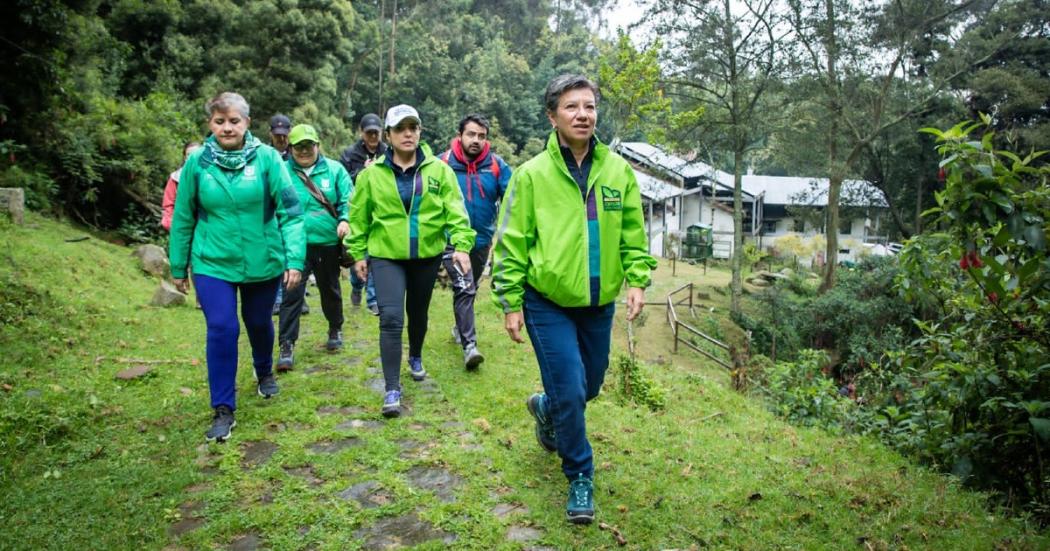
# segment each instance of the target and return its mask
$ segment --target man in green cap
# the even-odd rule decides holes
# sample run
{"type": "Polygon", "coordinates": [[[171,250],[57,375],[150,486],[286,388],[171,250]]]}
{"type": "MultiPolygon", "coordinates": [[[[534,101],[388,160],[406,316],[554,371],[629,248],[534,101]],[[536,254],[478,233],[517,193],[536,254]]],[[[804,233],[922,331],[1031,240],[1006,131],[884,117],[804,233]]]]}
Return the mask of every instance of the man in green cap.
{"type": "MultiPolygon", "coordinates": [[[[300,124],[292,128],[289,137],[291,155],[285,164],[303,208],[304,224],[307,244],[303,280],[314,274],[319,292],[323,312],[329,326],[326,347],[329,351],[339,350],[343,345],[341,333],[343,322],[340,276],[340,241],[349,233],[348,216],[348,201],[353,188],[349,175],[338,161],[328,159],[321,154],[320,139],[317,131],[312,125],[300,124]]],[[[286,291],[279,313],[279,336],[280,350],[277,367],[280,372],[292,369],[294,363],[293,352],[299,333],[299,322],[304,302],[304,286],[286,291]]]]}

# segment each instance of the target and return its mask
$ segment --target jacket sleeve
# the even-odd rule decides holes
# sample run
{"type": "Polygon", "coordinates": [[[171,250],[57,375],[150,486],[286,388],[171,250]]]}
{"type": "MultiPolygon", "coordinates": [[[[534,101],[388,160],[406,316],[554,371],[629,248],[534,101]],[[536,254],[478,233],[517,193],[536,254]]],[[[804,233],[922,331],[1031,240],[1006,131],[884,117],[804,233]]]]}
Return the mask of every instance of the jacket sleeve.
{"type": "Polygon", "coordinates": [[[367,242],[372,216],[371,177],[375,172],[362,170],[358,174],[353,191],[349,198],[348,206],[350,231],[344,239],[344,243],[347,247],[350,255],[356,260],[364,259],[367,252],[367,242]]]}
{"type": "Polygon", "coordinates": [[[198,180],[199,168],[196,155],[191,155],[182,169],[180,179],[181,183],[179,192],[175,195],[170,226],[169,245],[169,260],[171,267],[172,277],[178,279],[186,279],[192,246],[192,242],[198,214],[197,209],[198,180]]]}
{"type": "Polygon", "coordinates": [[[276,209],[276,214],[284,245],[285,259],[285,269],[303,270],[305,263],[305,255],[306,241],[303,214],[303,208],[297,193],[291,182],[290,176],[284,162],[280,159],[279,155],[275,153],[271,162],[277,169],[267,171],[267,176],[270,180],[270,187],[272,196],[276,209]]]}
{"type": "Polygon", "coordinates": [[[651,271],[657,267],[657,262],[648,252],[648,238],[645,231],[640,192],[633,170],[627,168],[627,180],[623,200],[622,222],[620,236],[620,255],[625,278],[629,287],[646,288],[651,284],[651,271]]]}
{"type": "Polygon", "coordinates": [[[497,157],[496,161],[499,163],[500,169],[500,176],[499,181],[496,182],[497,186],[497,199],[502,200],[508,188],[513,172],[509,165],[501,158],[497,157]]]}
{"type": "Polygon", "coordinates": [[[528,265],[529,250],[535,242],[535,225],[531,182],[527,173],[518,172],[510,180],[507,192],[502,202],[496,230],[492,273],[493,301],[506,313],[521,311],[528,265]]]}
{"type": "Polygon", "coordinates": [[[349,222],[349,207],[348,202],[353,190],[353,183],[347,171],[342,166],[335,163],[329,164],[334,171],[335,188],[337,192],[337,196],[335,205],[338,221],[343,222],[349,222]]]}
{"type": "Polygon", "coordinates": [[[441,196],[445,214],[445,229],[449,235],[449,242],[454,246],[456,251],[469,253],[474,247],[476,232],[471,226],[457,178],[454,171],[447,164],[441,163],[437,165],[442,171],[442,176],[441,196]]]}
{"type": "Polygon", "coordinates": [[[167,182],[164,190],[162,202],[162,211],[161,226],[166,230],[170,232],[177,191],[178,182],[174,177],[176,173],[172,173],[167,182]]]}

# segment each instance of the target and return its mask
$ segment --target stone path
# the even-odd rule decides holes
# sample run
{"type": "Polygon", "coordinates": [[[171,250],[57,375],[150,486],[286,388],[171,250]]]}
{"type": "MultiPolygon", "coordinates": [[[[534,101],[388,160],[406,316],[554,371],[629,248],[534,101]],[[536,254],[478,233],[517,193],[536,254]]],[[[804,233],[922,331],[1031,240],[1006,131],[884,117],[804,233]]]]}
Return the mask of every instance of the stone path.
{"type": "MultiPolygon", "coordinates": [[[[298,499],[341,504],[350,508],[342,527],[362,549],[397,549],[423,544],[453,544],[463,537],[452,529],[435,525],[428,517],[428,507],[456,505],[469,486],[467,478],[442,460],[444,450],[457,448],[469,452],[484,452],[485,445],[475,432],[488,433],[487,421],[462,422],[442,393],[440,382],[430,377],[421,383],[407,382],[402,418],[387,420],[378,415],[377,399],[385,390],[377,359],[362,366],[361,358],[341,354],[282,377],[282,387],[324,381],[325,389],[315,394],[330,402],[311,408],[309,415],[267,420],[250,438],[243,435],[250,430],[239,425],[228,444],[203,444],[196,449],[195,466],[205,480],[185,488],[185,499],[170,516],[168,551],[199,546],[241,551],[281,547],[278,534],[268,534],[265,527],[247,527],[216,542],[206,536],[213,520],[221,534],[223,519],[237,508],[270,507],[276,503],[295,504],[298,499]],[[237,489],[233,506],[219,488],[232,482],[237,489]],[[351,397],[376,408],[338,402],[348,400],[346,391],[336,390],[351,388],[351,397]]],[[[505,540],[519,543],[524,549],[546,549],[534,545],[544,537],[544,531],[523,521],[530,509],[502,498],[508,488],[502,483],[498,490],[486,493],[493,503],[481,512],[507,523],[505,540]]],[[[310,524],[303,524],[296,535],[299,546],[313,532],[310,524]]],[[[276,405],[284,393],[271,403],[249,402],[245,408],[276,405]]],[[[491,457],[482,457],[479,463],[491,465],[491,457]]],[[[310,542],[306,549],[320,547],[310,542]]]]}

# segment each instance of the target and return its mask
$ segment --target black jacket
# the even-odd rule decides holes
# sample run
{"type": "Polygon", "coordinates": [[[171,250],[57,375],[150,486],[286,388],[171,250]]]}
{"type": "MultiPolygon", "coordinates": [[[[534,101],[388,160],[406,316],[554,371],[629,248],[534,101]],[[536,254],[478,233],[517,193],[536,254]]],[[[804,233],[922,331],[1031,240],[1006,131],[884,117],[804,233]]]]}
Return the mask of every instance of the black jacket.
{"type": "Polygon", "coordinates": [[[385,155],[388,146],[382,142],[379,143],[376,153],[370,153],[363,141],[359,139],[356,143],[344,150],[339,160],[350,174],[351,178],[356,179],[357,174],[365,167],[368,160],[374,160],[379,157],[385,155]]]}

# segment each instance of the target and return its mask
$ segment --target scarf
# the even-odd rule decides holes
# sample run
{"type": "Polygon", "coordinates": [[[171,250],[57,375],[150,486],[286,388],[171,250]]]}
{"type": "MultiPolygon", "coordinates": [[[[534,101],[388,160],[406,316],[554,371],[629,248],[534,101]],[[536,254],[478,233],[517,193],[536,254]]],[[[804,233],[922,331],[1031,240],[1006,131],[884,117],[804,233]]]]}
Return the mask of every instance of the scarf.
{"type": "Polygon", "coordinates": [[[250,131],[246,131],[243,148],[238,150],[224,150],[213,135],[209,136],[204,142],[205,152],[201,159],[215,164],[226,170],[241,170],[255,155],[257,149],[262,143],[252,135],[250,131]]]}
{"type": "Polygon", "coordinates": [[[463,149],[460,139],[456,138],[451,141],[450,148],[455,158],[466,166],[466,188],[467,194],[466,199],[471,202],[472,198],[471,175],[473,175],[475,184],[482,198],[486,198],[480,175],[478,170],[481,162],[485,160],[488,156],[490,151],[490,144],[486,142],[478,156],[473,161],[469,161],[463,149]]]}

